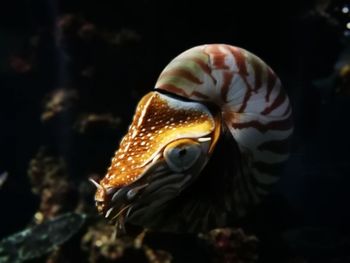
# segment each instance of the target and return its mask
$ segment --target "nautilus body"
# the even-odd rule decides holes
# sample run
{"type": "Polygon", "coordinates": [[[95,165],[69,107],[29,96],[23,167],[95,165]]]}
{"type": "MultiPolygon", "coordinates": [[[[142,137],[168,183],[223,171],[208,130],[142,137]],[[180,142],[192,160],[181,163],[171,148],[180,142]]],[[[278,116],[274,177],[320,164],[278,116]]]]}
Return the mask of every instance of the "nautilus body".
{"type": "Polygon", "coordinates": [[[291,107],[287,96],[274,72],[258,57],[241,48],[222,44],[212,44],[199,46],[189,49],[172,60],[161,73],[153,91],[145,95],[138,104],[134,117],[127,133],[122,140],[105,177],[99,183],[93,182],[97,187],[95,198],[98,211],[117,223],[118,228],[123,228],[125,222],[153,228],[178,231],[198,231],[227,224],[244,215],[264,198],[278,179],[281,167],[288,157],[289,152],[288,147],[293,128],[291,107]]]}

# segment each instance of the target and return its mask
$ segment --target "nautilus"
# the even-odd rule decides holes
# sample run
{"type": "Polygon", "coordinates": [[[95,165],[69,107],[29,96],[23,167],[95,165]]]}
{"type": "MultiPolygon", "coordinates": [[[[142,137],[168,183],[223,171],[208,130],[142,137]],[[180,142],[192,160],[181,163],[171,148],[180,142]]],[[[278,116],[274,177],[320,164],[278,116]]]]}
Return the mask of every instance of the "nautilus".
{"type": "Polygon", "coordinates": [[[194,47],[182,53],[173,59],[161,73],[155,85],[155,89],[147,94],[139,101],[131,124],[126,135],[122,139],[105,176],[99,182],[93,181],[97,188],[95,199],[98,211],[110,220],[116,222],[117,228],[122,229],[126,223],[169,231],[201,231],[209,228],[227,225],[244,216],[267,196],[280,176],[282,167],[289,155],[289,143],[293,129],[291,105],[278,77],[268,65],[255,55],[242,48],[223,44],[209,44],[194,47]]]}

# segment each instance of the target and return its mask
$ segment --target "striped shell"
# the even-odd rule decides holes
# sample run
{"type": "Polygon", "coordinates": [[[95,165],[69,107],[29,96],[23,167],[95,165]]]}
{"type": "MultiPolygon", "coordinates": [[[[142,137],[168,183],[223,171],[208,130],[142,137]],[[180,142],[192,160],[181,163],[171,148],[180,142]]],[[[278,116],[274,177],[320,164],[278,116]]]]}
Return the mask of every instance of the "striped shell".
{"type": "MultiPolygon", "coordinates": [[[[271,185],[277,181],[281,165],[287,158],[289,151],[288,147],[293,128],[291,108],[288,97],[282,87],[279,79],[269,66],[264,63],[260,58],[245,50],[237,47],[222,44],[201,45],[190,49],[181,54],[170,62],[160,75],[155,87],[158,90],[164,90],[195,101],[211,102],[220,107],[223,120],[238,145],[241,155],[243,167],[243,173],[236,178],[236,186],[233,194],[236,201],[238,213],[243,214],[246,207],[259,202],[263,196],[269,192],[271,185]]],[[[231,156],[225,156],[226,160],[230,161],[231,156]]]]}

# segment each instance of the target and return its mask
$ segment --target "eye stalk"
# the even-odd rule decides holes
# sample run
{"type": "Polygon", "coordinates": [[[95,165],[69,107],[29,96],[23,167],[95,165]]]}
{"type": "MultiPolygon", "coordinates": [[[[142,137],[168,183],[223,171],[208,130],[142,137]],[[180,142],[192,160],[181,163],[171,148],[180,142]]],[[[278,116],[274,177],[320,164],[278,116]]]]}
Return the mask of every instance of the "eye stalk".
{"type": "Polygon", "coordinates": [[[187,170],[193,166],[195,162],[199,159],[200,155],[204,153],[202,150],[200,143],[192,139],[182,139],[169,143],[164,150],[164,158],[170,169],[175,172],[182,172],[187,170]]]}

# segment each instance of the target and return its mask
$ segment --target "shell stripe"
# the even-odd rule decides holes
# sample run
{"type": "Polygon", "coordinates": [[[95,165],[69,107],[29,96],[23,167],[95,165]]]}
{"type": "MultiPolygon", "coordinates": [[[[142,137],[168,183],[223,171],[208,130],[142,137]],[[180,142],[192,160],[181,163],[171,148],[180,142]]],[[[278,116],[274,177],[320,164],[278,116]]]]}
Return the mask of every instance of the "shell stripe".
{"type": "Polygon", "coordinates": [[[167,71],[163,76],[164,77],[169,76],[173,78],[175,77],[179,77],[196,84],[202,84],[203,82],[199,79],[190,71],[186,69],[181,68],[178,68],[167,71]]]}
{"type": "Polygon", "coordinates": [[[225,71],[224,73],[223,71],[223,75],[224,81],[221,90],[221,97],[223,101],[227,102],[227,96],[230,86],[234,73],[229,71],[225,71]]]}
{"type": "Polygon", "coordinates": [[[275,99],[271,105],[271,106],[266,107],[264,111],[261,112],[262,115],[266,115],[270,113],[277,108],[283,104],[287,98],[286,93],[285,94],[284,90],[280,89],[280,91],[278,95],[275,99]]]}
{"type": "Polygon", "coordinates": [[[290,136],[283,140],[286,142],[281,143],[281,140],[272,140],[261,143],[258,147],[258,150],[263,151],[269,151],[281,154],[288,154],[289,151],[288,142],[291,138],[291,136],[290,136]]]}
{"type": "Polygon", "coordinates": [[[289,130],[293,127],[291,115],[287,118],[282,120],[269,122],[269,123],[264,124],[258,121],[253,121],[241,123],[233,123],[232,126],[233,128],[238,129],[251,128],[251,127],[256,129],[260,131],[261,133],[265,133],[272,129],[275,130],[289,130]]]}
{"type": "Polygon", "coordinates": [[[268,67],[267,78],[267,90],[265,98],[266,101],[269,102],[271,93],[273,88],[274,87],[277,80],[276,76],[273,71],[269,68],[268,67]]]}

